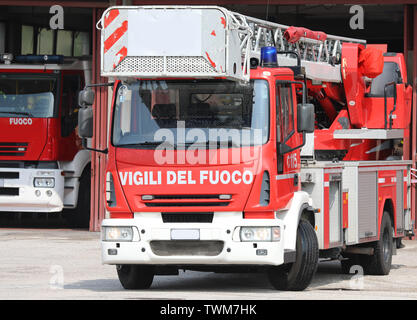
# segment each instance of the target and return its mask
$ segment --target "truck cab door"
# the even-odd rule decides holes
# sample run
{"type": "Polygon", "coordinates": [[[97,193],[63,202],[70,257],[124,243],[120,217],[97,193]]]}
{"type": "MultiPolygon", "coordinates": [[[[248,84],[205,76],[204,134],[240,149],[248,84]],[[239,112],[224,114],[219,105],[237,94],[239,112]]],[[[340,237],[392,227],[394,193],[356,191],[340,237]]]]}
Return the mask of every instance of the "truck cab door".
{"type": "MultiPolygon", "coordinates": [[[[276,81],[276,122],[277,126],[276,130],[277,134],[277,148],[279,144],[286,144],[291,149],[295,148],[301,144],[301,134],[298,132],[296,127],[297,123],[296,118],[297,102],[295,92],[295,87],[294,83],[282,81],[276,81]]],[[[290,172],[295,171],[299,171],[299,162],[297,158],[299,159],[299,151],[297,148],[296,150],[290,151],[286,153],[278,152],[280,157],[284,159],[278,166],[278,173],[290,172]]]]}
{"type": "Polygon", "coordinates": [[[300,185],[299,181],[300,161],[300,149],[298,148],[292,151],[282,154],[279,150],[279,145],[284,143],[290,147],[293,148],[300,144],[300,133],[297,132],[296,123],[296,118],[297,102],[295,92],[295,87],[294,83],[277,80],[275,88],[276,102],[276,128],[277,150],[277,180],[279,193],[277,197],[283,200],[292,198],[293,192],[298,190],[300,185]]]}

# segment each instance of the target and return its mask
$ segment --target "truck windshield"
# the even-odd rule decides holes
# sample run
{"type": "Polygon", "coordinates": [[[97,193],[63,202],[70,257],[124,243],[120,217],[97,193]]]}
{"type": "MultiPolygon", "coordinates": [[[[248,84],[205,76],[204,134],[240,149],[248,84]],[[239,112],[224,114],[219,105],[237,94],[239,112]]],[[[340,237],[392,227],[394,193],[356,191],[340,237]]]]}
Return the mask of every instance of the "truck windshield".
{"type": "Polygon", "coordinates": [[[129,147],[151,148],[165,141],[169,141],[172,145],[200,143],[208,145],[216,144],[222,147],[249,145],[259,145],[267,142],[269,133],[269,90],[267,80],[254,80],[247,84],[223,80],[165,81],[152,81],[148,80],[122,84],[118,86],[113,122],[112,142],[114,146],[129,147]]]}
{"type": "Polygon", "coordinates": [[[57,82],[57,78],[49,76],[32,75],[0,74],[0,117],[22,117],[45,118],[54,117],[54,98],[56,94],[57,82]]]}

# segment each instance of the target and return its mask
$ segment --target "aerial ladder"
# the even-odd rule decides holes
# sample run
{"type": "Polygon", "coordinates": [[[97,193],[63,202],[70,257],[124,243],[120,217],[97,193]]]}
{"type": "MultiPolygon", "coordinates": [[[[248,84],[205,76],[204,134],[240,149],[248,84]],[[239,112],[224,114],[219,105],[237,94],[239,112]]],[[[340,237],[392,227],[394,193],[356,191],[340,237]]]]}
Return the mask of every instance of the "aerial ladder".
{"type": "MultiPolygon", "coordinates": [[[[341,82],[340,60],[343,43],[356,43],[366,45],[366,40],[328,35],[321,32],[314,32],[307,29],[287,26],[247,16],[221,8],[223,16],[218,19],[226,31],[227,39],[226,49],[233,58],[242,65],[242,73],[232,74],[232,70],[227,69],[223,70],[216,66],[212,65],[216,72],[216,76],[223,76],[244,81],[249,81],[250,59],[254,57],[260,58],[260,49],[264,47],[273,46],[284,55],[278,55],[278,64],[284,66],[295,66],[301,62],[301,66],[305,68],[305,72],[308,78],[320,81],[341,82]]],[[[114,55],[106,49],[106,41],[111,44],[112,37],[108,37],[116,30],[112,27],[106,28],[107,24],[119,19],[119,28],[128,29],[127,24],[128,14],[125,10],[119,12],[116,6],[112,11],[108,11],[97,24],[98,28],[103,30],[102,36],[105,40],[102,48],[105,60],[107,55],[111,58],[117,59],[117,62],[123,62],[127,54],[126,43],[128,39],[125,33],[119,32],[120,38],[116,38],[119,44],[111,50],[118,53],[114,55]]],[[[115,61],[103,61],[103,75],[111,76],[114,72],[123,74],[122,69],[128,72],[127,61],[116,69],[115,61]]],[[[148,12],[160,8],[157,6],[147,7],[148,12]]],[[[184,10],[197,10],[200,8],[186,6],[184,10]]],[[[170,32],[167,27],[162,27],[161,34],[170,32]]],[[[163,73],[168,74],[174,73],[176,69],[171,71],[165,68],[163,73]]],[[[146,16],[138,13],[138,19],[146,16]]],[[[203,56],[207,62],[211,63],[207,56],[203,56]]],[[[152,73],[147,70],[141,70],[145,73],[152,73]]],[[[182,7],[176,6],[177,10],[182,7]]],[[[170,63],[168,59],[165,63],[170,63]]],[[[165,24],[162,20],[161,25],[165,24]]]]}

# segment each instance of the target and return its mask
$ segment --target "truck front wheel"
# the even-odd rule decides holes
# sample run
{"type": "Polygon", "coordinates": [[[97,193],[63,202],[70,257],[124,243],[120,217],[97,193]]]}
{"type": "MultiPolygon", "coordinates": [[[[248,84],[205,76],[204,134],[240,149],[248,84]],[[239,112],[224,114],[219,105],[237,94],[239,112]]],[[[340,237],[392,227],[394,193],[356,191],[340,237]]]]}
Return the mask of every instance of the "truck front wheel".
{"type": "Polygon", "coordinates": [[[145,265],[117,265],[116,269],[117,269],[118,278],[124,289],[146,289],[150,287],[153,281],[154,275],[154,267],[145,265]]]}
{"type": "Polygon", "coordinates": [[[293,263],[271,267],[268,273],[269,280],[275,289],[280,290],[300,291],[305,289],[311,282],[317,268],[319,255],[318,243],[316,235],[312,225],[308,222],[304,220],[301,220],[298,226],[296,244],[296,261],[293,263]]]}

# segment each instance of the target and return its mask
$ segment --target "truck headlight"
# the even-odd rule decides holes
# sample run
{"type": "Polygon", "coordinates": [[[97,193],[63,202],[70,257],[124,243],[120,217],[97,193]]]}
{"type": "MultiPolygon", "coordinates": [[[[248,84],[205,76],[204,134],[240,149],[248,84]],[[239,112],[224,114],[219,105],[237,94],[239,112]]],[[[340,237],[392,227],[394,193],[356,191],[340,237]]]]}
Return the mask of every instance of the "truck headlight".
{"type": "Polygon", "coordinates": [[[102,240],[105,241],[132,241],[133,239],[133,231],[132,227],[103,227],[102,232],[102,240]]]}
{"type": "Polygon", "coordinates": [[[280,227],[241,227],[240,233],[240,237],[241,241],[254,241],[252,242],[259,241],[280,241],[280,227]]]}
{"type": "Polygon", "coordinates": [[[34,187],[41,188],[54,188],[55,186],[55,179],[53,178],[44,178],[36,177],[33,182],[34,186],[34,187]]]}

